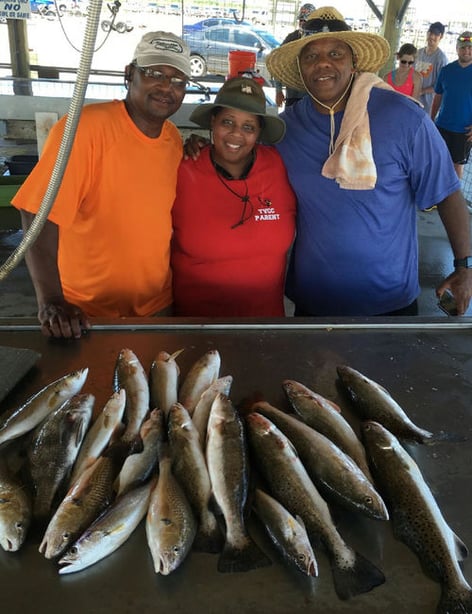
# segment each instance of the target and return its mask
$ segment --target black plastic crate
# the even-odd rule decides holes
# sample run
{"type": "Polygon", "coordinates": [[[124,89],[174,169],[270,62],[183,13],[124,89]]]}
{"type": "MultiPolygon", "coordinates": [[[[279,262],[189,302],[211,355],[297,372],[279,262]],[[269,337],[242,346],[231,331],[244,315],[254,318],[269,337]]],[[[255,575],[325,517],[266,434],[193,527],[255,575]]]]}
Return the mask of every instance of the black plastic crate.
{"type": "Polygon", "coordinates": [[[5,162],[5,163],[11,175],[26,175],[30,173],[38,161],[38,155],[15,155],[5,162]]]}

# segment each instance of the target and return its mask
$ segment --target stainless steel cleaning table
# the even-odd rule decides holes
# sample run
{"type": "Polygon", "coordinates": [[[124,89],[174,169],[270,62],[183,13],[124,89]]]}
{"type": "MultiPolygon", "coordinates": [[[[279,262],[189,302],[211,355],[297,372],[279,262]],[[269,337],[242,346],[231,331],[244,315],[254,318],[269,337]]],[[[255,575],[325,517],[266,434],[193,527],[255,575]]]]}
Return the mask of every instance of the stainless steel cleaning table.
{"type": "MultiPolygon", "coordinates": [[[[0,345],[37,351],[42,357],[0,405],[0,413],[20,403],[49,382],[77,368],[89,367],[89,376],[83,390],[96,395],[96,409],[101,408],[110,395],[115,361],[121,348],[130,347],[147,370],[160,349],[170,352],[185,348],[178,360],[182,376],[207,349],[218,349],[222,359],[221,375],[230,374],[234,377],[231,397],[235,404],[255,395],[281,408],[289,408],[281,387],[283,379],[295,379],[339,404],[355,429],[359,423],[337,383],[336,365],[349,364],[387,388],[415,422],[428,430],[459,435],[466,441],[453,440],[429,446],[413,445],[407,446],[422,471],[452,529],[472,548],[472,323],[471,318],[430,320],[397,318],[393,319],[323,321],[299,319],[262,321],[130,320],[97,323],[93,331],[80,341],[51,341],[42,337],[35,323],[24,320],[0,320],[0,345]]],[[[59,577],[55,564],[43,558],[37,550],[41,536],[32,534],[18,553],[0,552],[0,611],[22,614],[66,612],[70,614],[187,613],[243,614],[250,613],[289,614],[311,612],[333,613],[434,614],[440,588],[424,574],[416,557],[401,543],[394,539],[389,522],[374,521],[334,510],[336,521],[345,540],[384,570],[387,582],[373,591],[342,603],[335,595],[325,554],[319,552],[320,577],[311,580],[286,567],[271,549],[273,566],[245,573],[221,574],[216,571],[216,555],[191,553],[182,566],[167,578],[154,573],[142,524],[126,544],[110,557],[80,573],[59,577]]],[[[255,521],[251,525],[256,538],[265,549],[269,544],[255,521]]],[[[464,563],[465,576],[472,582],[472,564],[470,559],[464,563]]]]}

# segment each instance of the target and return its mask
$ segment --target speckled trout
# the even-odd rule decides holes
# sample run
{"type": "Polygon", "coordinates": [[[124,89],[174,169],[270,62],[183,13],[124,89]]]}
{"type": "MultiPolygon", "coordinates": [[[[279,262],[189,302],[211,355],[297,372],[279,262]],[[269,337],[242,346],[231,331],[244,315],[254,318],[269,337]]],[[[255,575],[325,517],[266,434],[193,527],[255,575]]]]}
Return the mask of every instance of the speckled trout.
{"type": "Polygon", "coordinates": [[[372,484],[354,461],[329,439],[291,415],[285,413],[266,402],[258,402],[253,405],[253,410],[263,415],[274,423],[288,438],[295,447],[299,456],[311,479],[321,491],[329,500],[333,500],[350,510],[359,512],[374,519],[387,520],[388,514],[387,509],[381,497],[372,484]]]}
{"type": "Polygon", "coordinates": [[[359,466],[369,480],[373,481],[368,465],[364,448],[356,433],[342,414],[341,409],[338,405],[295,380],[284,380],[283,387],[293,409],[306,424],[327,437],[353,459],[355,463],[359,466]]]}
{"type": "Polygon", "coordinates": [[[253,508],[264,525],[269,536],[284,558],[304,574],[310,576],[318,576],[318,569],[316,559],[303,522],[292,515],[275,499],[260,489],[256,489],[254,495],[253,508]]]}
{"type": "Polygon", "coordinates": [[[32,396],[22,405],[13,411],[0,426],[0,444],[11,440],[21,436],[36,427],[49,413],[53,412],[73,396],[81,391],[87,377],[88,372],[88,368],[84,368],[70,373],[51,383],[32,396]]]}
{"type": "Polygon", "coordinates": [[[393,398],[387,390],[355,369],[345,365],[337,366],[337,371],[342,384],[349,395],[354,407],[358,411],[361,418],[365,420],[372,420],[378,422],[401,439],[423,443],[433,439],[432,433],[417,426],[411,420],[402,408],[393,398]]]}
{"type": "Polygon", "coordinates": [[[73,397],[44,420],[34,431],[31,443],[28,449],[28,465],[33,484],[34,499],[33,504],[33,513],[36,518],[48,521],[55,508],[56,498],[64,494],[67,489],[67,482],[70,472],[75,461],[91,420],[95,397],[91,394],[81,393],[73,397]]]}
{"type": "Polygon", "coordinates": [[[472,589],[464,577],[458,561],[463,560],[467,555],[467,548],[451,529],[444,518],[418,466],[402,446],[396,437],[381,425],[369,420],[362,427],[367,452],[372,461],[373,473],[390,511],[395,536],[406,544],[419,558],[426,573],[441,584],[441,596],[437,609],[437,614],[472,614],[472,589]]]}
{"type": "Polygon", "coordinates": [[[200,445],[198,433],[193,422],[184,406],[179,403],[175,403],[170,410],[168,418],[168,433],[173,472],[183,489],[198,520],[198,530],[194,543],[194,549],[206,552],[220,552],[223,541],[214,513],[210,508],[210,502],[212,493],[210,480],[204,454],[200,445]]]}
{"type": "Polygon", "coordinates": [[[208,433],[206,451],[207,464],[214,496],[216,501],[224,516],[226,529],[225,544],[218,562],[218,570],[222,572],[246,571],[271,564],[271,562],[249,535],[245,522],[245,510],[248,492],[249,468],[245,439],[244,426],[233,404],[225,395],[218,393],[212,405],[208,425],[208,433]]]}
{"type": "Polygon", "coordinates": [[[299,458],[292,443],[288,439],[270,420],[260,414],[253,412],[246,417],[249,441],[258,467],[269,486],[270,492],[292,515],[301,517],[307,530],[310,539],[315,539],[323,544],[330,560],[336,593],[340,599],[347,599],[358,594],[367,592],[386,581],[383,573],[373,564],[346,544],[334,525],[328,506],[311,480],[299,458]]]}

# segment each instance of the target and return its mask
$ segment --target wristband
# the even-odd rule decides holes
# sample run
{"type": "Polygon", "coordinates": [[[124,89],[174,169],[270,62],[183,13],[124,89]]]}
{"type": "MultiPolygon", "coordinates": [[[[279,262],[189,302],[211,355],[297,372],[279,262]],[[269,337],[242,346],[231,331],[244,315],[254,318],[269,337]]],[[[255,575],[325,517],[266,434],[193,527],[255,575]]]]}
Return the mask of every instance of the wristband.
{"type": "Polygon", "coordinates": [[[456,258],[453,262],[454,268],[462,267],[463,268],[472,268],[472,256],[467,256],[467,257],[460,259],[456,258]]]}

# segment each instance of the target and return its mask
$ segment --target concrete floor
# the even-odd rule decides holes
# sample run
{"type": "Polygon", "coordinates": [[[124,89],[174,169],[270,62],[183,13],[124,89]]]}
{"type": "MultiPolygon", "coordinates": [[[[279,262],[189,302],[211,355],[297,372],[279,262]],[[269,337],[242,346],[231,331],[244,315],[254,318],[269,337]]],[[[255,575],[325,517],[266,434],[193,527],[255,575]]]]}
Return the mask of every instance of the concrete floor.
{"type": "MultiPolygon", "coordinates": [[[[451,271],[452,261],[452,256],[448,241],[436,210],[428,213],[418,213],[418,219],[420,254],[420,279],[422,290],[419,300],[419,316],[440,316],[444,313],[438,309],[434,289],[445,276],[451,271]]],[[[0,283],[0,317],[36,317],[36,305],[33,288],[24,261],[0,283]]],[[[0,231],[0,263],[3,264],[19,243],[22,236],[21,231],[15,230],[0,231]]],[[[472,308],[469,308],[468,315],[472,315],[472,308]]]]}

